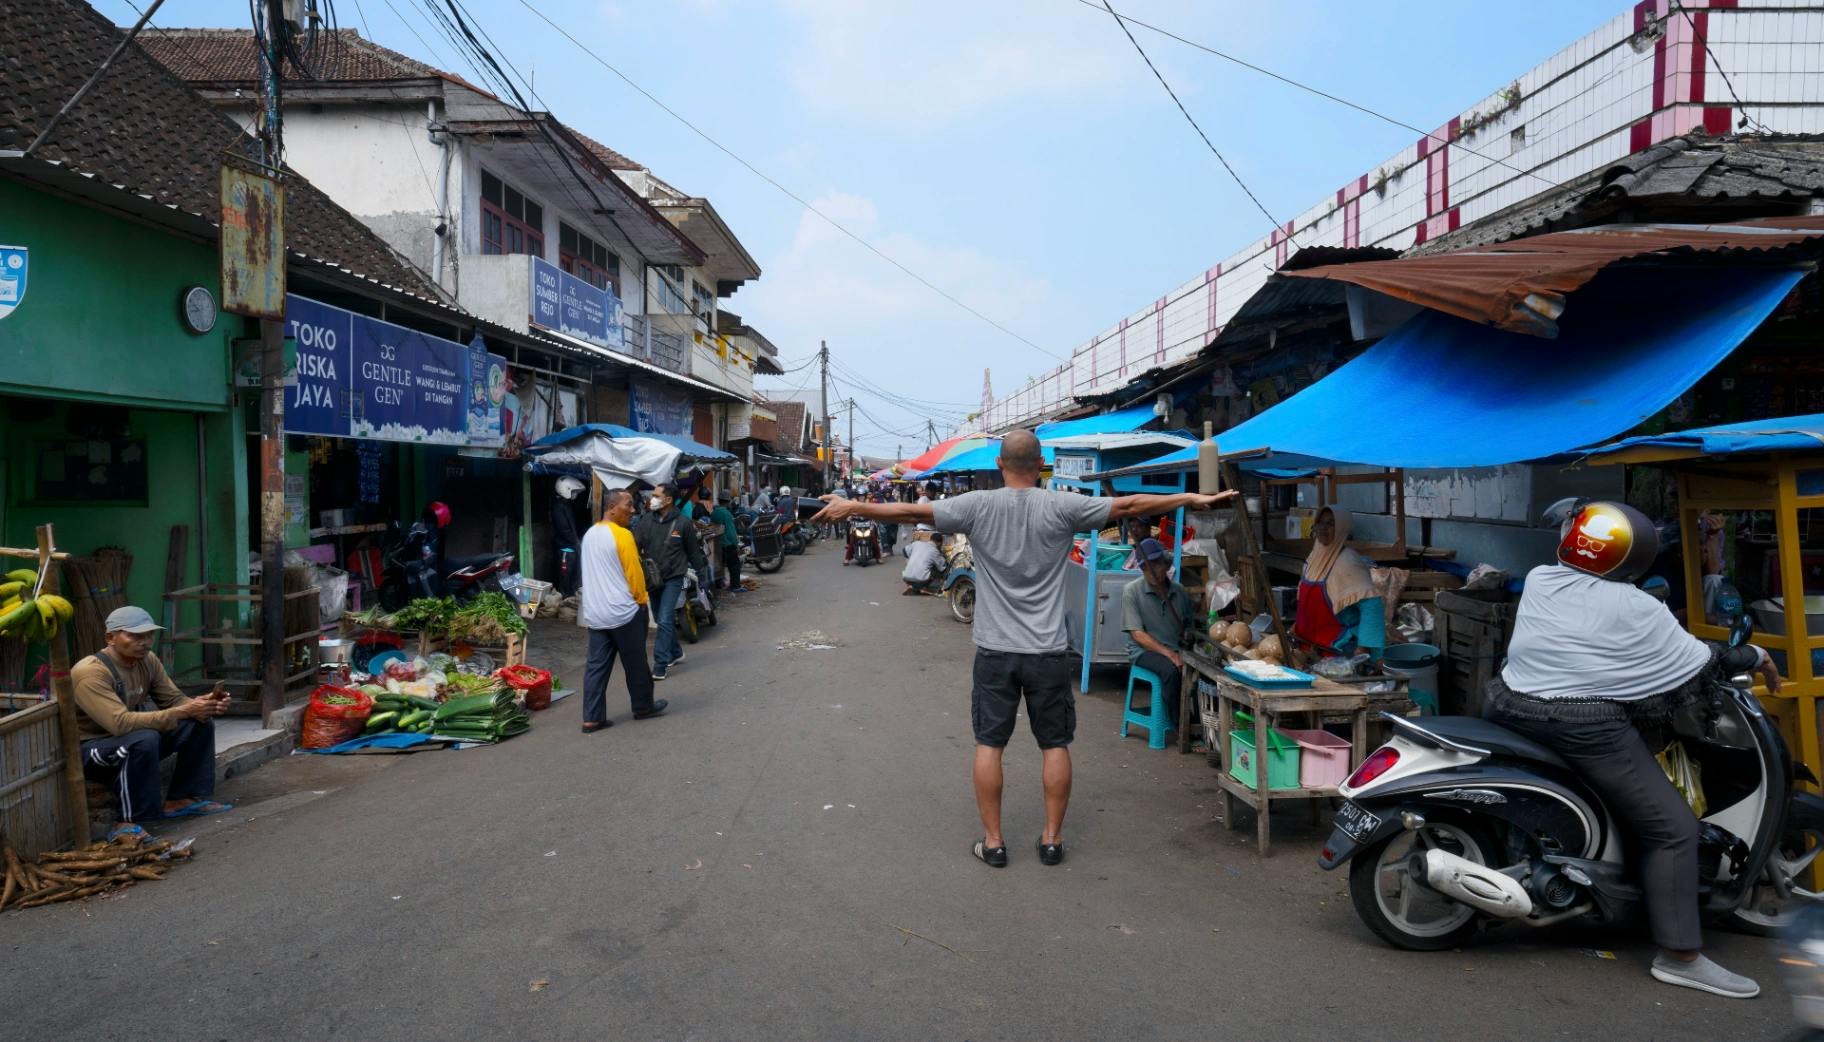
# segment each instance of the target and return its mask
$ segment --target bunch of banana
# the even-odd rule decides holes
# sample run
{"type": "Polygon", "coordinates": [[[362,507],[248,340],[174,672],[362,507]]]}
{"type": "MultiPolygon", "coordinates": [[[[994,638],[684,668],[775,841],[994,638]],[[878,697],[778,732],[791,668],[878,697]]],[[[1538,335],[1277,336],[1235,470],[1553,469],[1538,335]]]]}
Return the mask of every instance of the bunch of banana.
{"type": "Polygon", "coordinates": [[[5,573],[4,582],[0,582],[0,636],[13,637],[30,641],[44,641],[55,637],[63,625],[73,618],[73,607],[67,599],[54,594],[42,594],[33,598],[32,593],[38,586],[38,574],[28,568],[5,573]]]}

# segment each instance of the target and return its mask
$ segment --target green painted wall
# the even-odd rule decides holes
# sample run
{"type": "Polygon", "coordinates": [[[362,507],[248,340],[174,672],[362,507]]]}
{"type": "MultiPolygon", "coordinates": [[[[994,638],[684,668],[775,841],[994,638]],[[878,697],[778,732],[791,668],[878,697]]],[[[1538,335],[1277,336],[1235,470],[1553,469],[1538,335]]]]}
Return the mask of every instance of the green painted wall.
{"type": "Polygon", "coordinates": [[[18,309],[0,323],[0,393],[48,394],[74,398],[100,397],[158,407],[226,408],[229,393],[227,372],[231,336],[241,328],[242,319],[223,314],[211,334],[191,335],[180,321],[179,301],[183,289],[201,284],[219,297],[219,255],[214,243],[200,243],[0,179],[0,244],[29,248],[27,293],[18,309]]]}
{"type": "Polygon", "coordinates": [[[184,585],[202,582],[196,546],[199,474],[197,417],[203,421],[203,509],[207,517],[209,582],[246,582],[246,427],[239,410],[229,410],[229,342],[243,320],[223,314],[211,334],[193,335],[180,323],[179,302],[183,289],[199,284],[217,292],[219,261],[215,247],[7,181],[0,181],[0,244],[28,247],[30,264],[25,300],[0,326],[0,537],[6,545],[31,547],[38,523],[54,523],[60,549],[85,555],[102,546],[123,546],[135,557],[128,588],[131,601],[161,615],[170,525],[190,525],[184,585]],[[144,440],[148,487],[143,502],[39,501],[39,447],[48,441],[68,441],[92,419],[96,402],[123,406],[132,438],[144,440]]]}

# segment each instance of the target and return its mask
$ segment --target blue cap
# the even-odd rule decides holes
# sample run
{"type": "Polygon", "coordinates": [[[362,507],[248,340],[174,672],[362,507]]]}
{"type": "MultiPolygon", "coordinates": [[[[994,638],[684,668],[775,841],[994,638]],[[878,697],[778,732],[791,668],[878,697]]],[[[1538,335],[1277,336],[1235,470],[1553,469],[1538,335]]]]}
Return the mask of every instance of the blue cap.
{"type": "Polygon", "coordinates": [[[1148,538],[1142,540],[1138,545],[1138,553],[1141,560],[1147,562],[1164,560],[1169,556],[1167,551],[1157,539],[1148,538]]]}

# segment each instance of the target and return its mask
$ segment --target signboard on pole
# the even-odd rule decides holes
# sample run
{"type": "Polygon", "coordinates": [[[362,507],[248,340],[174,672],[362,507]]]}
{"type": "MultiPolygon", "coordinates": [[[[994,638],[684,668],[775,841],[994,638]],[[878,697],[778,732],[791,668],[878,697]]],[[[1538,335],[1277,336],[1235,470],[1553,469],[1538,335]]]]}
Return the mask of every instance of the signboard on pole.
{"type": "Polygon", "coordinates": [[[1086,474],[1091,473],[1096,457],[1092,455],[1075,455],[1057,452],[1053,468],[1053,476],[1075,480],[1086,474]]]}
{"type": "Polygon", "coordinates": [[[234,163],[224,163],[221,169],[220,186],[222,216],[220,241],[221,261],[221,309],[231,313],[276,320],[285,318],[286,293],[283,221],[283,188],[274,178],[259,170],[246,168],[234,163]]]}
{"type": "Polygon", "coordinates": [[[507,359],[487,352],[482,339],[478,334],[470,345],[470,371],[468,385],[468,432],[471,445],[498,446],[503,438],[502,407],[508,388],[507,359]]]}
{"type": "Polygon", "coordinates": [[[531,257],[531,294],[529,318],[533,326],[557,331],[615,351],[623,351],[622,304],[611,288],[604,290],[537,257],[531,257]]]}
{"type": "MultiPolygon", "coordinates": [[[[285,431],[292,433],[449,445],[498,445],[501,439],[497,420],[491,435],[470,428],[476,364],[471,347],[297,296],[287,297],[286,336],[296,342],[296,383],[285,394],[285,431]]],[[[483,361],[483,399],[491,395],[493,361],[483,361]]],[[[499,360],[500,388],[504,394],[505,362],[483,352],[483,358],[499,360]]]]}
{"type": "Polygon", "coordinates": [[[0,319],[7,317],[23,302],[27,287],[28,263],[29,257],[28,248],[21,246],[0,246],[0,319]]]}

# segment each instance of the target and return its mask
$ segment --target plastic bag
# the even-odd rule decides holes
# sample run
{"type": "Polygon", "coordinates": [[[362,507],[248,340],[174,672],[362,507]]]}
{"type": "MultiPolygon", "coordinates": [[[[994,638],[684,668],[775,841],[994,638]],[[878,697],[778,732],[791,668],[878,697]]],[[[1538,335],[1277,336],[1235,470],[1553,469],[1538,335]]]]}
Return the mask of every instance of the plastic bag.
{"type": "Polygon", "coordinates": [[[371,697],[357,689],[323,685],[314,691],[306,708],[301,729],[300,747],[307,749],[328,748],[360,735],[375,703],[371,697]]]}
{"type": "Polygon", "coordinates": [[[1658,763],[1697,817],[1701,819],[1707,811],[1707,802],[1702,785],[1700,764],[1691,759],[1681,741],[1675,740],[1655,756],[1658,763]]]}

